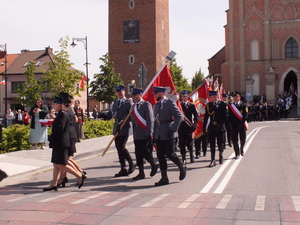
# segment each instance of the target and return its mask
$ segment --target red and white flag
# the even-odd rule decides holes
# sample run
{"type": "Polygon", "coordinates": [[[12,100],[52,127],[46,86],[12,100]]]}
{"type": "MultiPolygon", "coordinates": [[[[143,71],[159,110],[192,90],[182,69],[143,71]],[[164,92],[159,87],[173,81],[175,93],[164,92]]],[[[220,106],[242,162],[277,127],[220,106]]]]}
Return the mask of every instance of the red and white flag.
{"type": "Polygon", "coordinates": [[[87,77],[88,76],[84,75],[81,80],[79,84],[79,86],[82,90],[84,88],[84,84],[87,79],[87,77]]]}
{"type": "Polygon", "coordinates": [[[164,66],[164,67],[154,80],[150,83],[148,87],[145,91],[143,97],[144,101],[149,101],[153,106],[156,102],[156,100],[153,93],[154,91],[153,87],[156,86],[161,86],[166,88],[166,96],[167,98],[175,100],[179,109],[181,109],[181,105],[180,105],[178,93],[176,92],[175,88],[170,71],[167,65],[164,66]]]}
{"type": "Polygon", "coordinates": [[[5,80],[4,80],[0,82],[0,85],[5,85],[5,80]]]}
{"type": "Polygon", "coordinates": [[[203,134],[203,126],[206,107],[208,100],[209,87],[209,83],[207,79],[205,79],[203,84],[201,85],[195,90],[191,93],[189,97],[189,101],[193,102],[195,105],[196,109],[198,113],[198,121],[196,129],[194,133],[195,137],[194,135],[195,139],[196,139],[200,138],[203,134]]]}

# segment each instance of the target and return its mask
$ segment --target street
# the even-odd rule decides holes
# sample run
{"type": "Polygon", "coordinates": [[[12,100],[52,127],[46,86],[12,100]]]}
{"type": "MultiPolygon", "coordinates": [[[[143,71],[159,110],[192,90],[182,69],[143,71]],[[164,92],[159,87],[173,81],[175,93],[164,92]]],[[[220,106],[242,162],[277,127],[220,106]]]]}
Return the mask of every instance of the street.
{"type": "MultiPolygon", "coordinates": [[[[79,163],[87,172],[88,179],[80,190],[75,187],[76,179],[70,175],[65,188],[59,188],[57,192],[49,192],[43,193],[41,189],[49,185],[52,175],[52,170],[48,168],[22,174],[7,178],[0,183],[0,224],[117,224],[129,225],[134,224],[223,224],[250,225],[254,224],[279,225],[300,224],[300,121],[294,120],[285,120],[250,123],[247,133],[247,142],[245,148],[245,156],[235,161],[233,148],[226,147],[224,154],[224,163],[212,168],[207,167],[210,161],[210,151],[206,157],[201,156],[195,163],[191,164],[187,154],[187,176],[183,181],[179,181],[179,172],[177,167],[169,161],[168,167],[169,185],[157,187],[153,184],[160,179],[160,171],[153,177],[150,177],[150,165],[146,163],[145,167],[146,179],[133,182],[132,177],[138,175],[138,169],[128,177],[113,178],[114,174],[119,171],[119,165],[114,145],[104,157],[99,154],[80,158],[79,163]]],[[[127,146],[134,157],[133,142],[127,146]]]]}

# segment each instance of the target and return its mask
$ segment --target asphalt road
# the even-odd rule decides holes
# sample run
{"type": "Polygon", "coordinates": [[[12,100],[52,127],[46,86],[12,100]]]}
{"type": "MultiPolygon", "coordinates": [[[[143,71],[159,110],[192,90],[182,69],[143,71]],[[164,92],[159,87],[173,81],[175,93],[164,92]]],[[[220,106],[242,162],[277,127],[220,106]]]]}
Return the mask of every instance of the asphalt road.
{"type": "MultiPolygon", "coordinates": [[[[179,181],[179,172],[176,166],[169,162],[168,175],[171,184],[155,188],[154,183],[160,179],[160,173],[151,178],[149,165],[145,163],[146,179],[133,182],[132,177],[138,174],[138,169],[130,176],[118,178],[112,176],[120,170],[116,152],[113,147],[105,156],[90,156],[78,162],[88,173],[88,178],[84,186],[79,190],[74,186],[76,179],[69,174],[70,181],[65,188],[60,188],[58,192],[42,193],[41,189],[49,184],[52,174],[52,170],[40,171],[19,176],[14,184],[10,184],[0,189],[0,224],[10,224],[10,222],[33,221],[37,224],[43,224],[47,222],[51,224],[157,224],[272,224],[300,224],[300,121],[292,120],[288,121],[262,122],[251,123],[247,132],[247,143],[245,149],[245,156],[237,160],[234,159],[233,148],[227,147],[224,153],[225,162],[212,168],[207,167],[210,160],[210,151],[206,157],[200,157],[194,164],[187,163],[187,176],[183,181],[179,181]],[[56,220],[41,215],[41,219],[33,219],[29,214],[24,215],[19,212],[46,212],[53,215],[59,212],[61,216],[56,220]],[[75,205],[82,208],[74,208],[70,212],[70,205],[75,205]],[[59,209],[54,209],[50,206],[56,205],[59,209]],[[14,215],[20,215],[19,221],[14,215]],[[86,212],[90,207],[95,209],[86,212]]],[[[133,144],[128,146],[133,156],[133,144]]]]}

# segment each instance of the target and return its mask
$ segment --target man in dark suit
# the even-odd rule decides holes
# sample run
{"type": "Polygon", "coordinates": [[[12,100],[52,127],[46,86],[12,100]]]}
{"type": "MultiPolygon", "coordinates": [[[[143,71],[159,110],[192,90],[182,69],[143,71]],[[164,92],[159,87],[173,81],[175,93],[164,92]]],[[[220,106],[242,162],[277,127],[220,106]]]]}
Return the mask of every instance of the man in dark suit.
{"type": "Polygon", "coordinates": [[[179,139],[179,147],[183,162],[185,163],[186,159],[186,146],[190,154],[190,162],[192,163],[194,162],[193,147],[193,137],[192,135],[196,128],[198,121],[198,114],[196,110],[195,105],[189,102],[188,101],[188,97],[189,93],[186,91],[182,91],[181,96],[182,99],[181,106],[185,117],[181,123],[178,131],[179,139]]]}
{"type": "Polygon", "coordinates": [[[236,159],[238,159],[240,155],[244,156],[244,147],[246,140],[246,135],[247,123],[246,123],[248,115],[248,109],[246,103],[242,102],[241,99],[241,95],[240,93],[236,91],[232,93],[233,98],[233,102],[229,105],[229,121],[231,125],[232,129],[232,140],[235,153],[236,159]],[[241,143],[239,147],[239,145],[239,138],[241,143]]]}
{"type": "Polygon", "coordinates": [[[114,177],[127,176],[134,171],[135,167],[133,163],[132,157],[130,156],[129,151],[125,148],[129,136],[130,120],[127,120],[121,131],[120,128],[125,119],[129,113],[132,105],[131,101],[125,97],[125,85],[117,85],[115,89],[116,89],[116,95],[118,99],[113,104],[108,116],[110,117],[114,117],[115,120],[113,130],[113,136],[119,131],[118,135],[115,139],[115,144],[118,154],[121,169],[114,177]],[[129,167],[127,171],[126,166],[125,160],[129,163],[129,167]]]}
{"type": "Polygon", "coordinates": [[[139,168],[139,174],[132,179],[135,180],[145,179],[144,166],[144,158],[149,162],[151,166],[151,170],[150,175],[152,178],[157,172],[157,167],[153,159],[152,152],[150,148],[152,148],[152,143],[154,123],[153,111],[151,103],[147,101],[143,100],[142,96],[143,90],[139,88],[132,88],[132,96],[134,103],[134,107],[132,115],[133,131],[133,136],[135,147],[135,152],[137,164],[139,168]]]}
{"type": "Polygon", "coordinates": [[[17,113],[15,115],[15,123],[18,124],[23,124],[23,114],[21,110],[22,109],[18,109],[17,113]]]}
{"type": "MultiPolygon", "coordinates": [[[[226,136],[224,132],[224,149],[226,149],[226,140],[227,138],[228,146],[231,147],[232,147],[231,128],[231,123],[230,125],[228,118],[226,122],[225,121],[226,132],[226,136]]],[[[226,93],[222,94],[223,101],[224,101],[228,108],[229,102],[229,97],[226,93]]]]}
{"type": "Polygon", "coordinates": [[[157,186],[165,185],[169,184],[169,180],[167,174],[167,164],[166,157],[170,159],[173,163],[177,165],[180,171],[179,180],[183,180],[186,175],[186,168],[181,161],[175,152],[175,140],[179,126],[182,120],[182,115],[176,104],[173,100],[167,98],[165,94],[167,88],[161,87],[153,87],[154,91],[154,95],[157,101],[154,107],[154,116],[155,120],[154,131],[154,139],[157,149],[157,155],[160,165],[161,174],[162,178],[154,185],[157,186]]]}
{"type": "Polygon", "coordinates": [[[219,163],[222,164],[223,162],[223,153],[224,147],[223,143],[224,137],[224,132],[226,131],[225,124],[226,121],[228,116],[227,108],[226,104],[218,99],[218,95],[217,91],[209,91],[209,95],[210,101],[207,105],[206,111],[204,119],[204,124],[203,131],[207,130],[208,132],[208,139],[210,144],[211,156],[211,162],[208,167],[211,167],[216,166],[215,157],[215,151],[216,139],[217,137],[217,142],[219,153],[219,163]]]}

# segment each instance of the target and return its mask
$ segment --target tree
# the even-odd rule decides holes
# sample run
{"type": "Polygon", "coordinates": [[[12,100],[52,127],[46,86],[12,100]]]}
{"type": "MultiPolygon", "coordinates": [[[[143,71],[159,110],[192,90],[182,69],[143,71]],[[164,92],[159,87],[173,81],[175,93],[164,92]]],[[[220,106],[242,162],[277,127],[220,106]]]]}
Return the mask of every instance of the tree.
{"type": "Polygon", "coordinates": [[[60,51],[55,51],[53,56],[49,55],[52,57],[52,62],[48,62],[49,70],[44,72],[48,75],[43,77],[42,76],[41,80],[46,90],[50,92],[55,96],[62,92],[66,92],[72,95],[79,95],[77,88],[75,84],[80,82],[83,76],[83,72],[72,68],[73,63],[70,62],[68,53],[66,50],[68,46],[69,38],[67,37],[65,38],[61,38],[59,41],[61,49],[60,51]]]}
{"type": "Polygon", "coordinates": [[[191,85],[193,90],[194,90],[199,87],[200,82],[204,79],[204,75],[201,70],[201,69],[200,67],[199,71],[196,71],[192,79],[191,85]]]}
{"type": "Polygon", "coordinates": [[[20,96],[16,97],[16,101],[18,101],[22,103],[23,105],[32,106],[35,104],[36,99],[42,98],[41,97],[41,93],[43,89],[43,86],[37,81],[35,77],[35,73],[36,67],[35,62],[28,62],[30,63],[27,66],[26,65],[27,69],[25,72],[26,78],[27,78],[25,83],[23,87],[19,87],[17,91],[19,95],[20,96]]]}
{"type": "Polygon", "coordinates": [[[175,87],[177,92],[180,93],[184,90],[191,91],[191,88],[188,82],[187,78],[184,78],[182,72],[182,67],[178,66],[176,60],[177,59],[173,59],[170,64],[170,70],[175,87]]]}
{"type": "Polygon", "coordinates": [[[115,71],[115,70],[113,66],[114,63],[110,60],[108,53],[104,54],[99,60],[102,61],[102,65],[100,67],[100,73],[94,75],[95,80],[91,82],[91,86],[92,90],[90,92],[96,100],[101,101],[105,103],[109,103],[113,102],[116,98],[115,93],[115,85],[119,84],[123,84],[123,82],[121,79],[121,75],[115,71]]]}

